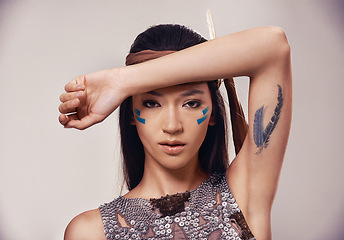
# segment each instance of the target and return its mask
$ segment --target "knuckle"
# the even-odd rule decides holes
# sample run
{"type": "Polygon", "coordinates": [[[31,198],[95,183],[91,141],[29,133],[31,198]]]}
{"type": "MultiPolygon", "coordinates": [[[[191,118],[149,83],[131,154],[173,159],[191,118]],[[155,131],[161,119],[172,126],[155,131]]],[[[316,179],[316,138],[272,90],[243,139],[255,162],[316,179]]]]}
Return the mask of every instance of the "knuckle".
{"type": "Polygon", "coordinates": [[[60,113],[65,113],[65,104],[61,104],[60,103],[59,108],[60,113]]]}
{"type": "Polygon", "coordinates": [[[60,114],[58,121],[59,119],[60,124],[65,125],[67,121],[66,117],[65,116],[61,114],[61,116],[60,114]]]}
{"type": "Polygon", "coordinates": [[[78,84],[82,83],[83,79],[84,79],[84,75],[79,75],[76,79],[76,84],[78,84]]]}
{"type": "Polygon", "coordinates": [[[67,106],[65,107],[69,110],[75,109],[74,108],[72,104],[72,101],[70,101],[66,102],[67,106]]]}
{"type": "Polygon", "coordinates": [[[63,102],[64,102],[64,94],[61,94],[59,98],[60,101],[63,102]]]}

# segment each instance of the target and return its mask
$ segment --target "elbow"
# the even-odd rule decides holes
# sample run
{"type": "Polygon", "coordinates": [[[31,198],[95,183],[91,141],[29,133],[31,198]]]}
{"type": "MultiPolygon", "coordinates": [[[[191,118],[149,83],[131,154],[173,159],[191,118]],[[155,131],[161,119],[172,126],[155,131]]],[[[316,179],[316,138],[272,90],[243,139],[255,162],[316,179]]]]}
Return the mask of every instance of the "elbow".
{"type": "Polygon", "coordinates": [[[262,54],[262,65],[260,65],[261,69],[272,68],[286,69],[290,68],[291,54],[291,50],[285,33],[283,29],[279,27],[273,26],[268,26],[260,29],[261,30],[260,34],[260,38],[262,48],[260,49],[262,54]]]}
{"type": "Polygon", "coordinates": [[[274,26],[270,26],[269,28],[268,26],[269,36],[271,39],[272,52],[279,58],[285,59],[289,59],[290,57],[291,51],[290,47],[285,31],[280,27],[274,26]]]}

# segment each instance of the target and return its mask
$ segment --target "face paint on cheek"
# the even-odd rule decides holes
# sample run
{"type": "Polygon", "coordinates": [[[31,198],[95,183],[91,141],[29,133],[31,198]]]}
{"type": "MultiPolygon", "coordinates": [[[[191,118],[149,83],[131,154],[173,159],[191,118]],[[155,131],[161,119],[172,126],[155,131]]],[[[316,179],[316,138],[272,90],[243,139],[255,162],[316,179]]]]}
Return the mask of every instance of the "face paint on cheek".
{"type": "Polygon", "coordinates": [[[136,117],[137,121],[143,124],[145,124],[145,119],[138,116],[140,116],[140,111],[139,110],[135,108],[134,110],[135,114],[135,119],[136,117]]]}
{"type": "Polygon", "coordinates": [[[207,107],[202,111],[203,115],[204,115],[208,112],[209,108],[209,106],[207,107]]]}
{"type": "Polygon", "coordinates": [[[198,125],[205,121],[208,117],[208,115],[206,115],[207,113],[209,111],[209,107],[208,107],[203,110],[202,111],[203,115],[204,115],[206,116],[204,116],[201,118],[197,119],[197,121],[198,125]]]}

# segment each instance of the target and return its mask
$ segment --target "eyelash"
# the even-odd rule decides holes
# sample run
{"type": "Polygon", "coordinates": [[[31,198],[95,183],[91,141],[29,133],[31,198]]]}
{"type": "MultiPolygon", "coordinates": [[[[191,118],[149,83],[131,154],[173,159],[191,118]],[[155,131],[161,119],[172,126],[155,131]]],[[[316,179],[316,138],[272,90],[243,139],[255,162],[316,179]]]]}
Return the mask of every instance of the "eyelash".
{"type": "Polygon", "coordinates": [[[146,100],[144,101],[143,102],[143,106],[147,107],[148,108],[152,108],[156,107],[157,104],[159,108],[160,106],[161,105],[157,102],[153,100],[146,100]],[[150,106],[150,104],[154,104],[156,106],[150,106]]]}
{"type": "Polygon", "coordinates": [[[192,100],[190,101],[189,101],[184,104],[183,103],[183,107],[186,105],[190,105],[190,102],[192,104],[196,104],[196,106],[192,107],[189,106],[188,108],[196,109],[200,107],[201,106],[201,102],[198,100],[192,100]]]}
{"type": "MultiPolygon", "coordinates": [[[[197,100],[192,100],[188,101],[181,106],[189,108],[194,109],[198,109],[201,105],[201,101],[197,100]],[[195,106],[190,106],[190,104],[193,105],[197,105],[195,106]]],[[[153,100],[147,100],[143,101],[143,106],[147,107],[148,108],[162,107],[161,106],[158,102],[157,102],[153,100]]]]}

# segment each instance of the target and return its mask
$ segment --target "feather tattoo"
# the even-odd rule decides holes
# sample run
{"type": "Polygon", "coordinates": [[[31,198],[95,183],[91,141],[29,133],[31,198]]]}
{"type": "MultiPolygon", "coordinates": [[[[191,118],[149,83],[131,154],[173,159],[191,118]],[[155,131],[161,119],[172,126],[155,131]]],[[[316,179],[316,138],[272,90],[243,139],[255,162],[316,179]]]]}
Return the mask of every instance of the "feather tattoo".
{"type": "Polygon", "coordinates": [[[275,108],[273,116],[272,116],[270,121],[264,130],[262,125],[263,113],[264,105],[255,112],[253,128],[253,135],[254,141],[256,145],[259,149],[255,154],[259,154],[262,150],[268,146],[270,140],[270,136],[275,128],[277,124],[280,117],[281,111],[283,104],[283,96],[282,89],[280,85],[278,85],[278,96],[277,98],[278,102],[275,108]]]}
{"type": "Polygon", "coordinates": [[[264,140],[263,131],[262,121],[263,117],[263,112],[264,106],[263,106],[257,110],[255,114],[254,121],[254,126],[253,124],[254,130],[254,140],[257,147],[261,148],[263,145],[264,140]]]}

